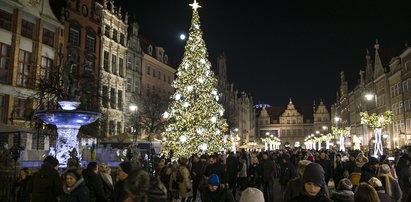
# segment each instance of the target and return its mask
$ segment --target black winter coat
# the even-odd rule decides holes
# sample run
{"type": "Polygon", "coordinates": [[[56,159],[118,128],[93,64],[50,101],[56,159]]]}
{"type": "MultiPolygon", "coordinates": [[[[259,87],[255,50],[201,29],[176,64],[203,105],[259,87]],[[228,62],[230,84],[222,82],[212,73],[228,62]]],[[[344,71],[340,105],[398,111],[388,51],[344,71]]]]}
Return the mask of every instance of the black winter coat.
{"type": "Polygon", "coordinates": [[[127,195],[127,194],[124,189],[124,181],[120,180],[118,180],[115,184],[113,194],[112,192],[111,200],[114,202],[122,202],[126,199],[127,195]]]}
{"type": "Polygon", "coordinates": [[[286,188],[283,196],[284,202],[287,202],[294,198],[295,198],[300,195],[304,192],[303,187],[302,178],[301,180],[300,176],[289,181],[286,188]]]}
{"type": "Polygon", "coordinates": [[[74,186],[70,189],[69,190],[65,184],[64,183],[63,188],[64,193],[61,197],[61,198],[60,202],[89,202],[89,190],[85,183],[83,178],[82,177],[79,181],[78,180],[74,186]]]}
{"type": "Polygon", "coordinates": [[[293,164],[289,162],[285,163],[284,162],[281,166],[281,169],[279,183],[284,186],[286,186],[288,182],[296,176],[296,172],[295,168],[293,164]]]}
{"type": "Polygon", "coordinates": [[[204,196],[204,200],[201,202],[235,202],[234,198],[231,192],[226,189],[228,188],[223,188],[219,187],[215,192],[211,192],[207,186],[206,188],[202,190],[201,194],[204,196]]]}
{"type": "Polygon", "coordinates": [[[147,194],[149,199],[148,198],[148,202],[167,202],[167,190],[163,183],[156,178],[152,176],[150,176],[150,182],[148,192],[147,194]]]}
{"type": "Polygon", "coordinates": [[[262,178],[264,183],[265,182],[272,181],[274,179],[276,172],[276,165],[274,161],[270,159],[266,159],[268,160],[262,160],[261,164],[263,173],[262,178]]]}
{"type": "Polygon", "coordinates": [[[108,196],[105,195],[104,190],[103,183],[101,177],[93,172],[89,170],[85,169],[82,173],[84,180],[89,190],[90,200],[90,202],[103,202],[107,201],[108,196]]]}
{"type": "Polygon", "coordinates": [[[106,174],[100,173],[99,176],[101,179],[103,186],[103,191],[106,198],[106,201],[110,201],[112,193],[114,189],[113,183],[112,185],[109,180],[105,175],[106,174]]]}
{"type": "Polygon", "coordinates": [[[204,175],[205,177],[209,177],[211,174],[215,174],[218,175],[219,179],[221,184],[226,184],[227,181],[226,174],[224,166],[218,163],[213,163],[215,164],[210,164],[206,167],[204,175]]]}
{"type": "Polygon", "coordinates": [[[27,189],[28,189],[28,184],[30,180],[31,176],[29,175],[23,180],[19,181],[15,181],[14,185],[14,189],[17,189],[17,201],[20,202],[30,202],[30,194],[27,189]]]}
{"type": "Polygon", "coordinates": [[[237,177],[237,174],[239,171],[240,164],[238,158],[233,155],[229,155],[226,160],[226,162],[227,174],[229,178],[236,177],[237,177]]]}
{"type": "Polygon", "coordinates": [[[333,179],[336,187],[337,186],[338,186],[339,181],[344,178],[344,164],[343,162],[339,162],[339,164],[337,161],[336,166],[335,168],[333,164],[333,179]]]}
{"type": "Polygon", "coordinates": [[[317,196],[311,196],[304,194],[302,194],[297,197],[289,201],[291,202],[333,202],[332,200],[328,198],[324,195],[319,193],[317,196]]]}
{"type": "Polygon", "coordinates": [[[331,199],[335,202],[353,202],[354,200],[354,192],[350,190],[340,190],[342,191],[333,192],[331,196],[331,199]]]}
{"type": "Polygon", "coordinates": [[[367,182],[373,177],[377,177],[375,173],[375,170],[371,167],[372,166],[368,164],[370,163],[368,163],[364,164],[361,168],[361,174],[360,183],[363,182],[369,183],[367,182]]]}
{"type": "Polygon", "coordinates": [[[323,167],[325,173],[325,177],[326,183],[332,175],[332,171],[331,162],[330,160],[322,159],[321,159],[316,162],[319,164],[323,167]]]}
{"type": "Polygon", "coordinates": [[[63,184],[58,172],[48,163],[44,163],[38,172],[35,173],[30,180],[28,186],[28,192],[32,194],[31,202],[56,202],[58,197],[63,193],[63,184]]]}

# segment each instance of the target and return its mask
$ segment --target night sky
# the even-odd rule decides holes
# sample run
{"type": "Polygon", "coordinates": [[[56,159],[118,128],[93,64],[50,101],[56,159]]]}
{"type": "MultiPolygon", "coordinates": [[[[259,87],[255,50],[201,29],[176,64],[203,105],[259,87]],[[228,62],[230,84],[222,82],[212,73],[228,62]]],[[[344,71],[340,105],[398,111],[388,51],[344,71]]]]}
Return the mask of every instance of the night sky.
{"type": "MultiPolygon", "coordinates": [[[[201,24],[209,54],[210,61],[214,62],[217,55],[223,52],[227,54],[228,78],[238,89],[243,90],[252,95],[255,103],[265,103],[273,105],[286,105],[290,97],[296,105],[311,105],[315,99],[317,104],[321,99],[328,105],[334,103],[339,84],[339,72],[344,69],[351,89],[359,77],[359,70],[364,69],[366,48],[368,48],[373,56],[376,38],[378,38],[381,50],[403,50],[407,40],[411,42],[411,2],[401,1],[384,1],[385,4],[374,1],[299,1],[292,0],[282,1],[268,1],[198,0],[201,7],[199,11],[201,24]]],[[[164,47],[170,58],[174,59],[178,65],[182,58],[185,42],[179,39],[181,33],[187,34],[191,21],[192,9],[188,6],[193,0],[123,0],[122,3],[137,20],[140,25],[140,33],[158,45],[164,47]]]]}

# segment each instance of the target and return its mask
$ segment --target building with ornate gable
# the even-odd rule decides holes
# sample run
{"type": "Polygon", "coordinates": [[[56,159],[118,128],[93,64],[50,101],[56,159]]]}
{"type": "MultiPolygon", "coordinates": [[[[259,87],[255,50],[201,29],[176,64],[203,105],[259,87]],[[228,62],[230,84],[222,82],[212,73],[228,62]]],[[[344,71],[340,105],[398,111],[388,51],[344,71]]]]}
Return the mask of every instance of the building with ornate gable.
{"type": "Polygon", "coordinates": [[[327,134],[330,130],[330,113],[322,101],[318,106],[308,107],[296,107],[290,99],[290,100],[287,106],[281,106],[263,107],[261,110],[257,119],[257,138],[276,137],[280,138],[282,144],[281,147],[283,148],[287,146],[294,147],[298,147],[304,145],[304,138],[312,134],[327,134]]]}

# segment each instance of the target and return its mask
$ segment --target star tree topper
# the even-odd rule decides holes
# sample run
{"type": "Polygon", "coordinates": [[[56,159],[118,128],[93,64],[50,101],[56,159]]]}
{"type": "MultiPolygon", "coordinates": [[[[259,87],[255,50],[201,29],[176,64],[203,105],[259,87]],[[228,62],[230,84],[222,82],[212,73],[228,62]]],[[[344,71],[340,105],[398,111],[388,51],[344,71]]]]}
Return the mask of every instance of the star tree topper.
{"type": "Polygon", "coordinates": [[[191,4],[189,4],[193,9],[193,10],[197,11],[198,8],[202,8],[201,7],[196,1],[197,0],[193,0],[195,1],[191,4]]]}

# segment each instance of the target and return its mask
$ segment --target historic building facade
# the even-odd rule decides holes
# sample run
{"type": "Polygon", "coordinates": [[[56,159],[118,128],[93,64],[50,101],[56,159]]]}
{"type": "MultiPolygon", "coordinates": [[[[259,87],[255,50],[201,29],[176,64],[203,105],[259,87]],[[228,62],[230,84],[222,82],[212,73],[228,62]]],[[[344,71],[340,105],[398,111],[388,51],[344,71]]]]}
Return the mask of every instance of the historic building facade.
{"type": "Polygon", "coordinates": [[[257,138],[276,137],[280,138],[282,144],[281,148],[288,147],[301,147],[304,143],[304,138],[312,134],[317,135],[329,133],[331,124],[330,117],[330,113],[322,101],[318,106],[308,107],[302,107],[296,108],[291,99],[286,107],[279,106],[267,107],[262,108],[257,119],[257,129],[258,131],[257,138]]]}
{"type": "Polygon", "coordinates": [[[240,138],[240,144],[245,144],[249,142],[256,142],[257,140],[255,135],[256,127],[255,114],[255,110],[253,106],[253,98],[244,92],[240,92],[234,88],[234,84],[229,82],[227,76],[227,69],[226,58],[225,54],[221,54],[217,59],[217,65],[218,87],[219,93],[221,93],[221,103],[224,107],[225,111],[224,116],[227,120],[230,129],[230,133],[234,134],[238,134],[240,138]]]}
{"type": "MultiPolygon", "coordinates": [[[[0,3],[0,109],[0,122],[3,123],[25,127],[33,127],[34,116],[34,110],[40,105],[37,101],[39,84],[48,79],[50,72],[54,70],[54,64],[61,62],[61,55],[58,54],[58,50],[62,47],[63,41],[62,34],[64,26],[53,13],[50,7],[48,0],[40,1],[28,1],[2,0],[0,3]]],[[[31,149],[31,144],[27,144],[25,149],[31,149]]]]}
{"type": "Polygon", "coordinates": [[[127,53],[128,49],[127,45],[128,33],[128,19],[127,12],[124,17],[122,14],[121,8],[115,8],[113,0],[103,0],[103,5],[97,4],[101,10],[101,28],[102,32],[101,37],[101,49],[100,62],[101,66],[100,79],[101,107],[100,111],[103,115],[101,119],[101,132],[103,137],[107,137],[120,135],[124,132],[125,118],[124,114],[125,110],[125,95],[127,82],[126,75],[126,69],[127,53]]]}
{"type": "Polygon", "coordinates": [[[66,92],[74,97],[69,98],[71,100],[77,100],[81,102],[79,109],[95,111],[99,111],[99,105],[94,104],[98,101],[99,92],[98,94],[100,75],[100,53],[101,41],[99,34],[102,13],[100,9],[95,9],[99,6],[95,1],[87,0],[75,1],[66,1],[66,6],[64,10],[64,46],[65,46],[63,54],[64,60],[61,65],[64,69],[63,74],[63,79],[67,81],[64,86],[68,92],[66,92]]]}
{"type": "Polygon", "coordinates": [[[134,112],[135,114],[138,109],[138,104],[141,100],[142,76],[142,60],[143,54],[138,36],[139,30],[139,26],[137,22],[131,22],[128,28],[128,49],[127,53],[126,76],[127,82],[126,86],[125,109],[124,108],[126,118],[125,122],[129,128],[125,128],[126,131],[131,133],[135,132],[132,126],[132,118],[134,112]]]}
{"type": "MultiPolygon", "coordinates": [[[[407,47],[403,50],[385,51],[380,50],[380,45],[377,40],[374,46],[374,59],[373,61],[368,50],[365,59],[366,62],[365,69],[360,71],[360,76],[359,83],[354,86],[350,91],[346,88],[347,82],[344,77],[342,72],[340,89],[337,95],[337,101],[333,106],[332,117],[341,117],[340,121],[334,121],[332,125],[343,127],[351,126],[351,137],[357,136],[360,139],[363,146],[372,146],[374,142],[373,131],[365,125],[361,124],[360,112],[364,112],[381,114],[388,110],[393,111],[393,123],[383,129],[383,146],[390,149],[408,144],[411,137],[411,121],[410,117],[411,107],[410,97],[411,87],[411,82],[409,70],[411,67],[411,49],[407,47]],[[347,109],[349,116],[344,116],[345,113],[344,109],[347,109]],[[365,95],[372,95],[367,100],[365,95]]],[[[345,141],[352,141],[348,137],[345,141]]]]}

